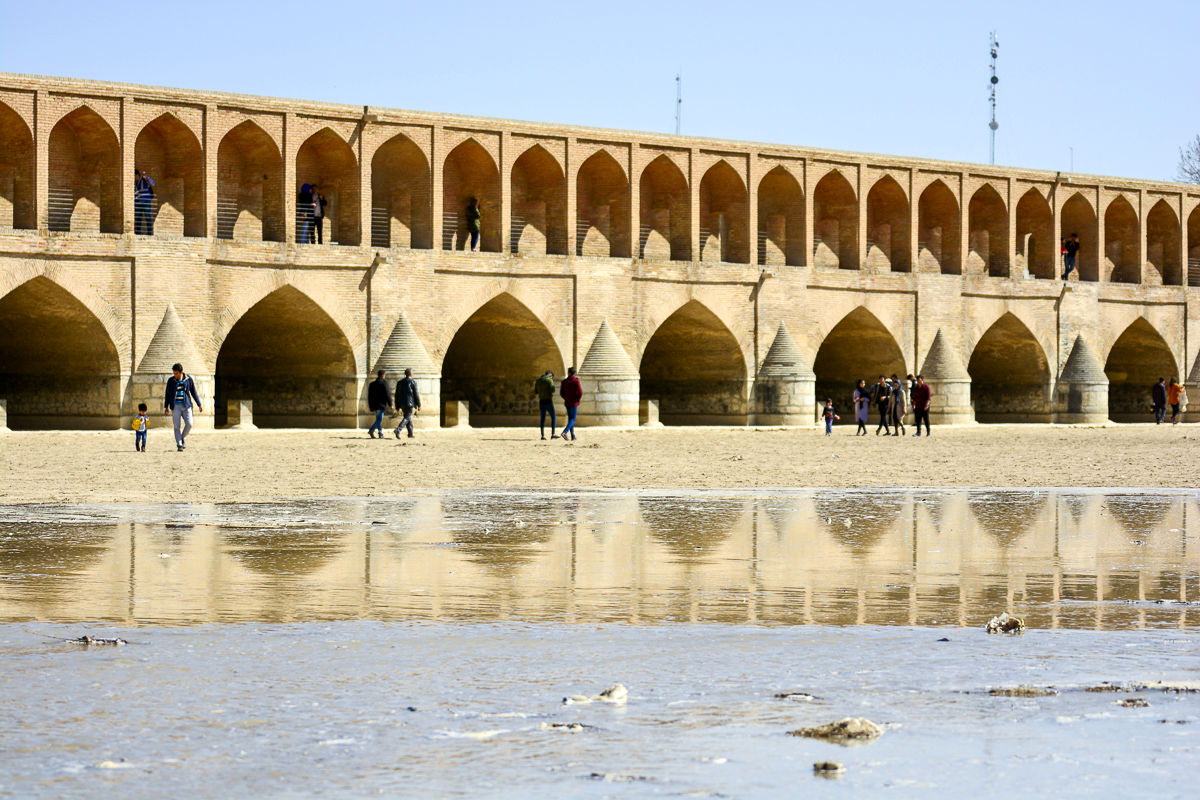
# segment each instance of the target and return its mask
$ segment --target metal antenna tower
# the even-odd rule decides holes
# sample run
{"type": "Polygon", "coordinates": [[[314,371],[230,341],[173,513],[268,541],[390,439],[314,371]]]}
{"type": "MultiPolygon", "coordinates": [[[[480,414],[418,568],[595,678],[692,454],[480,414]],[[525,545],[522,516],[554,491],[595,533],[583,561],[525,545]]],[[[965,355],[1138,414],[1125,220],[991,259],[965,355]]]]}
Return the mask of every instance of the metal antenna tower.
{"type": "Polygon", "coordinates": [[[990,130],[990,163],[995,165],[995,135],[999,125],[996,119],[996,86],[999,80],[997,76],[998,40],[994,30],[990,34],[990,69],[991,73],[990,82],[990,93],[991,119],[988,126],[990,130]]]}
{"type": "Polygon", "coordinates": [[[681,74],[678,72],[675,78],[676,86],[675,119],[675,134],[679,135],[681,131],[682,90],[682,85],[681,74]]]}

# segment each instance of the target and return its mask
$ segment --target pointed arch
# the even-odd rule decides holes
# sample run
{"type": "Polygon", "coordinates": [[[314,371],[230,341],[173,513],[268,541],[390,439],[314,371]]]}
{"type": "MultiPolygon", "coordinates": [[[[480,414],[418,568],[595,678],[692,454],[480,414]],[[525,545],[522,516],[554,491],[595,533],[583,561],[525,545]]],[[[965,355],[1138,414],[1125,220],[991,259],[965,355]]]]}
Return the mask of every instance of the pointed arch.
{"type": "Polygon", "coordinates": [[[123,229],[123,216],[120,144],[114,131],[105,120],[90,107],[83,105],[62,117],[51,131],[49,139],[49,169],[48,228],[54,231],[88,231],[106,233],[121,233],[123,229]]]}
{"type": "Polygon", "coordinates": [[[769,171],[760,181],[758,189],[758,264],[765,265],[803,266],[805,262],[803,191],[799,182],[789,170],[780,165],[769,171]]]}
{"type": "Polygon", "coordinates": [[[478,202],[480,217],[480,250],[488,252],[501,252],[500,211],[500,188],[499,171],[493,158],[475,138],[468,138],[456,146],[445,158],[443,173],[443,221],[442,248],[446,250],[465,250],[470,248],[470,234],[467,227],[466,212],[468,204],[473,197],[478,202]]]}
{"type": "Polygon", "coordinates": [[[1055,255],[1058,251],[1055,242],[1053,213],[1048,202],[1038,189],[1031,188],[1019,199],[1016,210],[1016,252],[1019,263],[1032,277],[1051,279],[1058,277],[1055,255]]]}
{"type": "Polygon", "coordinates": [[[1115,421],[1150,421],[1151,388],[1161,376],[1168,379],[1179,376],[1178,368],[1170,348],[1160,333],[1143,317],[1138,317],[1121,334],[1112,345],[1105,363],[1104,370],[1109,380],[1109,418],[1115,421]]]}
{"type": "Polygon", "coordinates": [[[142,127],[135,142],[135,167],[150,174],[155,182],[153,197],[150,204],[151,229],[156,234],[198,237],[206,236],[205,192],[204,185],[204,162],[200,142],[190,128],[169,111],[142,127]]]}
{"type": "Polygon", "coordinates": [[[123,386],[117,347],[99,318],[79,299],[50,279],[39,275],[19,285],[0,298],[0,398],[7,399],[8,426],[14,429],[99,429],[119,427],[123,386]]]}
{"type": "Polygon", "coordinates": [[[1008,243],[1009,227],[1007,206],[997,190],[990,184],[985,183],[973,194],[968,207],[968,248],[967,271],[971,273],[984,274],[996,277],[1005,277],[1009,275],[1008,254],[1008,243]]]}
{"type": "Polygon", "coordinates": [[[1147,272],[1143,277],[1144,282],[1168,285],[1183,285],[1183,273],[1180,258],[1181,233],[1179,219],[1171,205],[1164,199],[1160,199],[1151,209],[1146,218],[1146,260],[1147,272]]]}
{"type": "Polygon", "coordinates": [[[512,253],[566,255],[566,182],[563,170],[557,159],[540,144],[534,144],[517,158],[512,168],[510,249],[512,253]]]}
{"type": "Polygon", "coordinates": [[[1141,283],[1140,244],[1140,226],[1137,214],[1128,200],[1122,196],[1118,196],[1109,203],[1104,215],[1105,245],[1104,249],[1105,265],[1111,283],[1141,283]]]}
{"type": "Polygon", "coordinates": [[[814,224],[814,244],[813,265],[821,267],[847,269],[859,269],[858,256],[858,203],[856,194],[850,183],[838,169],[831,169],[817,184],[813,192],[814,224]]]}
{"type": "Polygon", "coordinates": [[[641,398],[659,401],[660,421],[670,425],[703,424],[743,425],[747,420],[748,408],[746,360],[737,339],[721,319],[700,301],[691,300],[679,308],[659,325],[643,350],[639,367],[641,398]]]}
{"type": "Polygon", "coordinates": [[[217,425],[225,424],[229,401],[248,400],[254,401],[254,423],[260,427],[353,427],[357,420],[357,372],[355,356],[345,332],[325,310],[306,294],[288,283],[264,296],[236,319],[221,343],[216,362],[216,393],[214,408],[217,425]]]}
{"type": "Polygon", "coordinates": [[[910,220],[911,214],[907,195],[895,179],[885,174],[875,182],[868,194],[867,201],[867,263],[869,268],[884,271],[911,272],[910,220]]]}
{"type": "Polygon", "coordinates": [[[1077,192],[1064,203],[1061,214],[1061,233],[1064,240],[1073,233],[1079,236],[1080,249],[1077,255],[1077,265],[1076,272],[1080,281],[1099,281],[1099,271],[1098,221],[1093,205],[1082,194],[1077,192]]]}
{"type": "Polygon", "coordinates": [[[1186,283],[1190,286],[1200,286],[1200,204],[1188,214],[1187,235],[1187,246],[1186,283]]]}
{"type": "Polygon", "coordinates": [[[0,101],[0,228],[10,227],[16,229],[36,229],[35,156],[34,140],[30,127],[20,115],[6,104],[0,101]]]}
{"type": "Polygon", "coordinates": [[[664,154],[659,156],[643,169],[640,179],[640,220],[639,257],[648,260],[667,260],[686,261],[692,259],[689,189],[685,175],[672,160],[664,154]]]}
{"type": "Polygon", "coordinates": [[[960,251],[960,221],[959,204],[953,193],[941,179],[934,181],[922,191],[918,204],[918,257],[921,271],[946,274],[961,274],[962,266],[960,251]]]}
{"type": "Polygon", "coordinates": [[[285,236],[283,182],[283,160],[279,149],[270,135],[252,120],[245,120],[226,133],[218,146],[217,238],[244,241],[263,241],[282,242],[285,236]]]}
{"type": "Polygon", "coordinates": [[[577,175],[576,256],[630,257],[630,184],[624,169],[608,151],[601,149],[584,161],[577,175]]]}
{"type": "Polygon", "coordinates": [[[749,206],[746,185],[736,170],[722,158],[707,170],[701,180],[699,193],[700,211],[700,260],[739,263],[749,263],[749,206]]]}
{"type": "MultiPolygon", "coordinates": [[[[327,203],[324,226],[327,230],[321,233],[321,239],[327,234],[329,243],[356,246],[361,241],[360,210],[360,179],[357,157],[345,140],[330,128],[326,127],[309,136],[301,146],[296,156],[296,173],[297,189],[306,184],[318,186],[327,203]]],[[[303,238],[305,209],[297,205],[297,243],[303,238]]],[[[316,241],[316,236],[309,236],[309,242],[316,241]]]]}
{"type": "Polygon", "coordinates": [[[832,398],[841,408],[852,408],[850,401],[858,380],[865,379],[870,384],[880,375],[905,375],[907,371],[903,354],[895,338],[877,317],[862,305],[852,310],[836,324],[824,338],[815,358],[816,394],[817,398],[832,398]]]}
{"type": "Polygon", "coordinates": [[[977,422],[1051,422],[1051,373],[1045,352],[1030,329],[1014,313],[1006,312],[992,324],[976,344],[967,367],[971,380],[971,401],[977,422]]]}
{"type": "Polygon", "coordinates": [[[506,426],[530,426],[536,424],[537,403],[532,394],[532,384],[536,377],[548,369],[561,377],[565,372],[563,357],[550,331],[530,309],[506,291],[496,296],[478,308],[458,329],[446,350],[442,361],[441,397],[443,401],[464,401],[469,403],[471,425],[477,427],[506,426]]]}
{"type": "Polygon", "coordinates": [[[372,159],[371,172],[372,178],[371,213],[373,246],[421,249],[432,249],[432,193],[430,163],[423,150],[407,135],[398,133],[379,146],[372,159]]]}

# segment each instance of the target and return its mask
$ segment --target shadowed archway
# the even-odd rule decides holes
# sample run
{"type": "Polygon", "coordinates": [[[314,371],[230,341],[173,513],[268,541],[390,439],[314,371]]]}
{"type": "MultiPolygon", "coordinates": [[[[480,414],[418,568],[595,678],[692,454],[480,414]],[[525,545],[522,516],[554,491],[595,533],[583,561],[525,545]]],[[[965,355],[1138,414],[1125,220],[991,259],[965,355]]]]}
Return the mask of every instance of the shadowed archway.
{"type": "Polygon", "coordinates": [[[283,165],[280,150],[268,134],[253,121],[246,120],[229,131],[222,139],[218,148],[217,237],[221,239],[282,242],[285,236],[283,188],[283,165]]]}
{"type": "Polygon", "coordinates": [[[918,259],[920,270],[924,272],[948,274],[961,274],[959,205],[953,193],[941,180],[936,180],[921,193],[918,205],[918,259]]]}
{"type": "Polygon", "coordinates": [[[855,192],[848,180],[836,169],[823,176],[813,191],[814,225],[814,246],[813,265],[819,267],[848,269],[858,269],[858,204],[855,192]]]}
{"type": "Polygon", "coordinates": [[[580,256],[630,257],[630,184],[624,170],[608,151],[600,150],[588,158],[579,169],[577,180],[576,254],[580,256]]]}
{"type": "MultiPolygon", "coordinates": [[[[327,202],[322,236],[325,244],[358,245],[361,239],[360,222],[360,181],[357,157],[346,141],[329,128],[324,128],[308,138],[301,147],[296,157],[296,172],[297,190],[304,184],[316,185],[327,202]]],[[[301,217],[302,209],[297,207],[296,242],[301,243],[303,224],[301,217]]]]}
{"type": "Polygon", "coordinates": [[[1050,422],[1050,370],[1044,351],[1030,330],[1013,313],[1006,313],[985,332],[973,350],[968,367],[971,380],[971,401],[977,422],[1050,422]]]}
{"type": "Polygon", "coordinates": [[[34,177],[35,169],[34,140],[29,126],[12,108],[0,102],[0,228],[33,229],[37,227],[34,177]]]}
{"type": "Polygon", "coordinates": [[[669,260],[686,261],[691,259],[691,231],[689,190],[687,180],[678,166],[665,155],[660,155],[644,168],[640,178],[640,214],[639,257],[648,260],[669,260]]]}
{"type": "MultiPolygon", "coordinates": [[[[120,144],[114,131],[102,117],[87,106],[81,106],[63,117],[51,130],[49,142],[48,228],[53,231],[121,233],[123,228],[122,180],[120,144]]],[[[128,184],[132,193],[133,175],[128,175],[128,184]]]]}
{"type": "Polygon", "coordinates": [[[194,133],[174,115],[166,112],[143,128],[137,138],[135,148],[135,163],[137,168],[150,174],[155,182],[151,213],[154,234],[196,237],[207,236],[206,225],[204,181],[204,161],[200,144],[194,133]]]}
{"type": "Polygon", "coordinates": [[[867,264],[873,271],[911,272],[910,215],[907,195],[892,176],[883,176],[872,187],[867,197],[867,264]]]}
{"type": "MultiPolygon", "coordinates": [[[[1091,203],[1080,194],[1076,193],[1070,197],[1062,207],[1061,216],[1061,235],[1064,240],[1074,233],[1079,237],[1080,249],[1077,255],[1076,274],[1079,281],[1097,281],[1099,274],[1099,262],[1098,226],[1096,213],[1091,203]]],[[[1059,258],[1059,270],[1063,268],[1059,258]]]]}
{"type": "Polygon", "coordinates": [[[693,300],[678,309],[660,325],[646,345],[640,365],[640,393],[642,398],[659,401],[661,423],[674,425],[701,424],[744,425],[747,419],[747,372],[745,360],[737,340],[721,320],[700,302],[693,300]]]}
{"type": "Polygon", "coordinates": [[[853,422],[852,395],[858,380],[863,379],[870,385],[881,375],[906,375],[906,369],[903,354],[895,339],[879,319],[866,309],[860,306],[849,313],[832,329],[821,344],[814,362],[814,371],[816,375],[816,396],[821,403],[825,398],[833,399],[836,408],[850,410],[849,414],[842,414],[844,421],[853,422]]]}
{"type": "Polygon", "coordinates": [[[1004,201],[996,190],[989,184],[984,184],[973,194],[968,207],[968,260],[967,271],[974,274],[984,274],[996,277],[1008,276],[1008,212],[1004,201]]]}
{"type": "Polygon", "coordinates": [[[1038,190],[1031,188],[1018,201],[1016,212],[1016,251],[1018,259],[1031,276],[1046,279],[1057,278],[1056,255],[1059,249],[1055,247],[1053,214],[1049,204],[1038,190]]]}
{"type": "Polygon", "coordinates": [[[1170,349],[1158,331],[1143,317],[1139,317],[1123,331],[1111,348],[1104,370],[1109,380],[1109,416],[1111,420],[1146,422],[1154,420],[1151,411],[1151,389],[1160,377],[1170,379],[1178,376],[1177,367],[1170,349]]]}
{"type": "Polygon", "coordinates": [[[1178,216],[1166,200],[1159,200],[1151,209],[1146,218],[1146,274],[1142,276],[1146,284],[1183,285],[1183,273],[1180,261],[1181,230],[1178,216]]]}
{"type": "Polygon", "coordinates": [[[803,266],[805,262],[803,193],[797,179],[784,166],[777,166],[763,177],[758,190],[758,264],[765,265],[803,266]]]}
{"type": "Polygon", "coordinates": [[[534,145],[524,152],[512,167],[510,251],[514,253],[566,255],[566,179],[558,162],[542,145],[534,145]]]}
{"type": "Polygon", "coordinates": [[[467,226],[466,208],[472,198],[477,201],[480,214],[480,252],[501,252],[500,207],[500,186],[499,171],[493,158],[483,146],[474,139],[467,139],[455,147],[445,159],[443,171],[443,215],[442,250],[468,250],[470,246],[470,233],[467,226]]]}
{"type": "Polygon", "coordinates": [[[397,134],[378,148],[372,160],[371,228],[373,246],[420,249],[430,249],[432,245],[432,212],[431,175],[429,162],[422,150],[405,134],[397,134]]]}
{"type": "Polygon", "coordinates": [[[739,263],[749,263],[748,217],[749,207],[747,189],[741,177],[728,162],[720,160],[705,172],[700,185],[700,260],[739,263]]]}
{"type": "Polygon", "coordinates": [[[1104,214],[1105,263],[1110,281],[1116,283],[1141,283],[1140,247],[1140,228],[1137,214],[1128,200],[1123,197],[1117,197],[1109,205],[1104,214]]]}

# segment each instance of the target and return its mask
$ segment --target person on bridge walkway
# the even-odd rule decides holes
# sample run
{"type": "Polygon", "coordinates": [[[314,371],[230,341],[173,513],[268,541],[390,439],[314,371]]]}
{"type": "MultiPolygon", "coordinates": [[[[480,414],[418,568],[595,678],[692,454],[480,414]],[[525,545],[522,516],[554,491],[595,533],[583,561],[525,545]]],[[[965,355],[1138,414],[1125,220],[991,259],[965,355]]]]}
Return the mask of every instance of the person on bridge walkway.
{"type": "Polygon", "coordinates": [[[397,383],[395,397],[395,406],[402,411],[403,415],[401,422],[394,431],[395,438],[400,438],[401,429],[407,427],[409,439],[414,437],[413,413],[420,410],[420,401],[418,388],[416,382],[412,377],[412,371],[409,367],[404,371],[405,377],[397,383]]]}
{"type": "Polygon", "coordinates": [[[203,408],[192,378],[184,374],[182,364],[176,363],[172,366],[173,376],[167,380],[164,404],[164,414],[171,414],[173,418],[174,433],[178,451],[183,451],[186,446],[186,438],[192,429],[193,417],[192,401],[194,398],[196,410],[202,413],[203,408]]]}
{"type": "Polygon", "coordinates": [[[538,399],[539,405],[539,423],[541,439],[545,441],[545,422],[548,414],[551,422],[551,439],[560,438],[556,432],[556,412],[553,401],[554,389],[554,373],[548,370],[535,381],[534,392],[538,399]]]}
{"type": "Polygon", "coordinates": [[[562,430],[561,436],[566,441],[569,432],[571,441],[576,440],[575,425],[578,407],[583,395],[581,384],[574,367],[568,367],[568,377],[560,385],[560,394],[565,404],[567,415],[567,423],[562,430]]]}
{"type": "Polygon", "coordinates": [[[313,233],[313,222],[314,218],[312,185],[304,182],[297,196],[297,204],[296,209],[298,228],[296,239],[298,243],[310,243],[313,233]]]}
{"type": "Polygon", "coordinates": [[[470,239],[470,252],[477,252],[479,249],[481,230],[481,211],[477,198],[470,197],[465,213],[465,220],[470,239]]]}
{"type": "Polygon", "coordinates": [[[385,413],[392,408],[392,396],[386,381],[386,371],[381,369],[377,371],[377,379],[368,386],[368,408],[375,413],[375,420],[368,430],[369,437],[383,439],[382,424],[385,413]]]}
{"type": "Polygon", "coordinates": [[[871,387],[871,398],[876,405],[879,415],[879,423],[876,430],[877,436],[881,429],[885,431],[885,435],[891,435],[890,422],[890,408],[892,400],[891,388],[888,384],[886,376],[880,375],[877,383],[871,387]]]}
{"type": "Polygon", "coordinates": [[[853,393],[853,399],[855,411],[855,417],[857,424],[856,436],[860,435],[867,436],[867,430],[866,425],[868,421],[870,398],[865,379],[860,379],[853,393]]]}
{"type": "Polygon", "coordinates": [[[1165,418],[1166,407],[1168,400],[1168,392],[1164,377],[1160,377],[1157,382],[1152,388],[1151,392],[1152,396],[1152,407],[1156,424],[1160,424],[1165,418]]]}
{"type": "Polygon", "coordinates": [[[134,196],[135,222],[135,234],[142,235],[153,235],[153,218],[152,214],[155,183],[147,171],[135,169],[134,196]]]}
{"type": "Polygon", "coordinates": [[[916,386],[912,391],[910,400],[914,411],[914,422],[916,429],[915,436],[920,437],[920,427],[923,419],[925,426],[926,436],[930,436],[929,416],[932,394],[931,387],[924,382],[923,375],[917,375],[916,386]]]}
{"type": "MultiPolygon", "coordinates": [[[[313,200],[312,206],[313,210],[313,225],[315,237],[315,243],[319,244],[323,244],[323,222],[325,218],[325,211],[328,204],[326,199],[319,189],[317,185],[313,184],[311,188],[313,200]]],[[[312,243],[312,234],[310,234],[310,243],[312,243]]]]}
{"type": "Polygon", "coordinates": [[[1064,268],[1062,279],[1067,281],[1069,274],[1076,268],[1077,256],[1081,246],[1077,233],[1072,233],[1068,238],[1063,241],[1062,249],[1064,268]]]}
{"type": "Polygon", "coordinates": [[[1182,386],[1178,383],[1177,378],[1172,377],[1167,387],[1167,401],[1171,408],[1172,413],[1171,420],[1171,424],[1178,424],[1181,407],[1185,394],[1182,386]]]}

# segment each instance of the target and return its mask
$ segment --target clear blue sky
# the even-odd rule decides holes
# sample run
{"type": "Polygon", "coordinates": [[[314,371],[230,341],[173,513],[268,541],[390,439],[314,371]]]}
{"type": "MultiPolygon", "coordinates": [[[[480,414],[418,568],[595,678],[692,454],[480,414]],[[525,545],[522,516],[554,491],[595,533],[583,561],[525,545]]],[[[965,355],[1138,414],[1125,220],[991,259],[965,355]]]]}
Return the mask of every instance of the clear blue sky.
{"type": "Polygon", "coordinates": [[[685,134],[987,163],[988,157],[988,32],[996,29],[1000,41],[997,164],[1068,170],[1073,147],[1075,172],[1173,180],[1180,146],[1200,132],[1200,86],[1197,63],[1200,2],[998,1],[986,2],[652,2],[406,2],[286,2],[36,3],[0,0],[4,23],[0,70],[639,130],[674,131],[675,72],[683,72],[685,134]]]}

